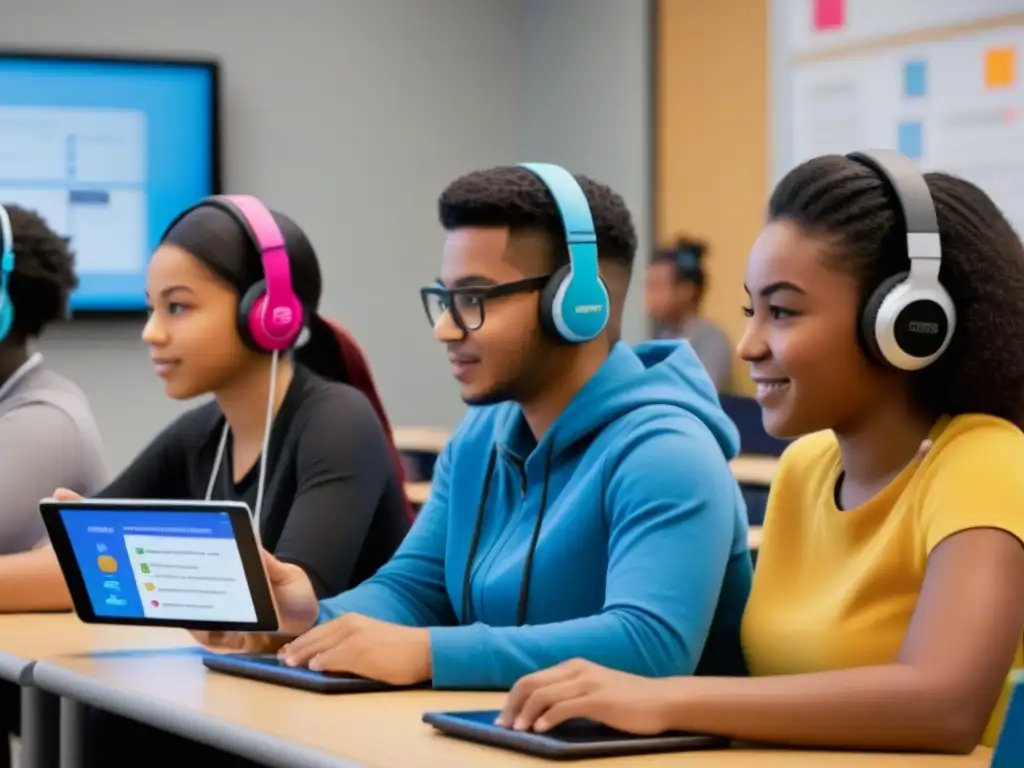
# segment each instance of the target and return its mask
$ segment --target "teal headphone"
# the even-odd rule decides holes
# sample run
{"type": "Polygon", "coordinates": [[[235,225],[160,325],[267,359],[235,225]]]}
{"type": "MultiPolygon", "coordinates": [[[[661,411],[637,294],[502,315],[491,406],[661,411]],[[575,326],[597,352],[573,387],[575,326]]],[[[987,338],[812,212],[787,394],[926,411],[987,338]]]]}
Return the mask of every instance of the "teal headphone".
{"type": "Polygon", "coordinates": [[[9,279],[14,269],[15,258],[13,234],[9,216],[4,207],[0,204],[0,343],[4,340],[11,330],[14,317],[14,308],[9,295],[9,279]]]}
{"type": "Polygon", "coordinates": [[[558,165],[543,163],[521,163],[521,167],[531,172],[543,182],[553,197],[560,214],[569,253],[569,264],[556,271],[542,290],[540,299],[541,323],[545,330],[557,338],[570,343],[581,343],[596,338],[606,327],[610,312],[608,292],[600,276],[596,230],[589,204],[581,187],[573,175],[558,165]]]}

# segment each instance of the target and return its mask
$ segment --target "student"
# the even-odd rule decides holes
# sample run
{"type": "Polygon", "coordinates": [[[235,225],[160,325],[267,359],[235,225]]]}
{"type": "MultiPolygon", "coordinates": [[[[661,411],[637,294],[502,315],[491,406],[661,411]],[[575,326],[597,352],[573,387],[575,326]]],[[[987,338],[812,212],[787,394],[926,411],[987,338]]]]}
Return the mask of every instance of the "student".
{"type": "MultiPolygon", "coordinates": [[[[45,531],[38,509],[38,500],[50,494],[54,486],[64,486],[89,494],[107,482],[100,435],[86,398],[79,388],[44,364],[42,354],[29,352],[29,344],[49,325],[65,316],[71,291],[77,286],[72,254],[65,239],[54,232],[38,214],[14,205],[0,206],[0,414],[0,489],[0,555],[29,551],[45,540],[45,531]]],[[[17,590],[4,588],[4,570],[0,567],[0,611],[12,612],[65,607],[51,604],[44,596],[34,605],[35,584],[20,584],[17,590]]]]}
{"type": "MultiPolygon", "coordinates": [[[[710,381],[687,345],[662,341],[635,352],[618,339],[618,327],[637,243],[631,217],[621,198],[605,185],[547,165],[536,171],[514,166],[474,172],[455,181],[440,195],[440,221],[446,232],[440,279],[421,293],[436,339],[443,345],[469,411],[437,461],[430,498],[394,559],[361,586],[319,603],[300,569],[268,558],[285,634],[301,635],[281,650],[285,663],[322,670],[345,671],[393,683],[433,682],[436,688],[507,689],[522,675],[577,655],[650,676],[739,669],[738,628],[751,577],[745,509],[728,464],[739,443],[735,429],[720,409],[710,381]],[[566,248],[565,226],[596,230],[596,243],[566,248]],[[571,272],[574,280],[559,292],[556,287],[571,272]],[[598,280],[599,267],[611,301],[598,280]]],[[[205,643],[223,648],[273,649],[273,638],[199,636],[205,643]]]]}
{"type": "MultiPolygon", "coordinates": [[[[142,336],[169,397],[183,399],[211,393],[214,399],[183,415],[160,434],[98,497],[103,498],[223,499],[246,502],[257,518],[263,546],[303,573],[315,595],[330,596],[363,582],[389,559],[408,530],[409,512],[402,485],[400,461],[364,358],[349,335],[330,326],[315,313],[321,297],[321,275],[315,252],[301,229],[284,214],[270,212],[254,197],[210,198],[182,214],[169,228],[149,263],[146,283],[151,314],[142,336]],[[273,240],[277,229],[284,237],[286,256],[261,253],[257,243],[273,240]],[[284,306],[296,321],[283,328],[268,325],[284,306]],[[294,357],[287,350],[300,343],[294,357]]],[[[92,717],[92,757],[99,764],[119,753],[130,724],[118,718],[92,717]]],[[[166,735],[161,750],[183,757],[189,746],[166,735]]],[[[158,738],[158,732],[139,728],[148,740],[158,738]]]]}
{"type": "MultiPolygon", "coordinates": [[[[56,577],[48,583],[59,582],[59,573],[51,553],[31,551],[45,540],[45,531],[38,509],[39,499],[49,495],[55,486],[65,486],[83,493],[92,493],[108,481],[102,455],[102,442],[87,399],[79,388],[45,364],[41,354],[30,352],[29,345],[46,327],[66,316],[70,293],[77,287],[73,255],[66,240],[55,233],[39,215],[14,204],[0,205],[0,489],[0,556],[0,589],[0,613],[66,608],[64,599],[53,599],[47,580],[14,578],[19,574],[19,564],[29,563],[29,577],[34,563],[43,562],[56,577]]],[[[6,733],[19,731],[19,687],[2,683],[0,687],[0,766],[10,765],[6,733]]]]}
{"type": "Polygon", "coordinates": [[[97,498],[222,499],[247,502],[257,518],[263,545],[283,560],[302,566],[318,595],[331,595],[362,582],[388,560],[408,529],[408,515],[397,454],[390,441],[387,422],[371,381],[364,382],[362,391],[351,385],[344,358],[363,360],[351,337],[341,336],[316,314],[321,292],[321,276],[315,253],[302,231],[284,214],[270,213],[253,197],[212,198],[185,212],[167,231],[149,266],[146,286],[152,312],[142,335],[168,396],[183,400],[212,392],[214,398],[171,423],[97,498]],[[287,351],[298,337],[298,323],[276,339],[257,326],[261,301],[283,303],[291,294],[295,315],[308,339],[292,357],[287,351]],[[268,282],[265,271],[256,242],[273,225],[283,234],[287,249],[285,282],[268,282]]]}
{"type": "Polygon", "coordinates": [[[1021,667],[1024,629],[1024,398],[1024,249],[1016,233],[988,196],[971,183],[937,172],[922,178],[908,159],[888,152],[871,156],[821,156],[795,168],[778,184],[770,200],[767,225],[751,251],[746,271],[749,321],[738,352],[750,364],[768,431],[777,436],[806,435],[786,450],[770,494],[763,543],[743,626],[743,644],[752,679],[644,679],[576,661],[522,679],[510,694],[500,723],[543,731],[571,717],[589,717],[628,731],[648,733],[677,729],[720,734],[745,741],[816,747],[965,753],[995,741],[1005,709],[1008,671],[1021,667]],[[908,245],[920,256],[911,268],[916,292],[901,293],[908,307],[903,312],[898,284],[908,269],[908,245]]]}
{"type": "Polygon", "coordinates": [[[658,251],[647,269],[645,301],[648,315],[656,322],[656,338],[686,338],[708,372],[716,388],[721,393],[731,389],[733,349],[728,337],[720,327],[699,314],[707,280],[702,263],[708,247],[703,243],[689,238],[679,238],[673,246],[658,251]]]}

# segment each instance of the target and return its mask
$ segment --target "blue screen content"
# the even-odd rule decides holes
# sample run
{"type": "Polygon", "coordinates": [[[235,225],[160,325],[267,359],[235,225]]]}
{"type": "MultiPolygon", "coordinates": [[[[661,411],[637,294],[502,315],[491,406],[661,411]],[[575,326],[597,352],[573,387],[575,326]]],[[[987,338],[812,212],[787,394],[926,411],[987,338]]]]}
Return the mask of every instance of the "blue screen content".
{"type": "Polygon", "coordinates": [[[145,267],[164,229],[178,213],[213,192],[214,75],[208,66],[0,57],[0,204],[12,203],[38,212],[56,232],[68,238],[76,257],[79,285],[71,299],[71,310],[133,311],[145,309],[145,267]]]}
{"type": "Polygon", "coordinates": [[[229,514],[215,512],[114,511],[67,509],[61,511],[61,517],[96,617],[216,621],[246,623],[256,622],[257,617],[229,514]]]}

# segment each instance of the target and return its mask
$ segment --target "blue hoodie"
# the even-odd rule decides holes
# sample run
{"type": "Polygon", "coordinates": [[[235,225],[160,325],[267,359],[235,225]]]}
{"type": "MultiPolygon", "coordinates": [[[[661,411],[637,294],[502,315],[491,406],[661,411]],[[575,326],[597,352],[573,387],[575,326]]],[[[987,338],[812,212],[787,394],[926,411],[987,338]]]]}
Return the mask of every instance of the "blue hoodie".
{"type": "Polygon", "coordinates": [[[404,625],[430,628],[433,684],[436,688],[507,689],[522,676],[575,657],[636,674],[658,677],[693,673],[742,673],[739,630],[752,576],[745,505],[727,462],[738,452],[738,431],[721,409],[713,386],[687,341],[657,341],[633,350],[622,341],[537,443],[515,403],[470,409],[436,463],[430,497],[394,558],[362,585],[320,603],[320,623],[349,611],[404,625]],[[466,567],[476,538],[477,547],[465,600],[466,567]],[[534,553],[524,596],[524,568],[535,537],[534,553]]]}

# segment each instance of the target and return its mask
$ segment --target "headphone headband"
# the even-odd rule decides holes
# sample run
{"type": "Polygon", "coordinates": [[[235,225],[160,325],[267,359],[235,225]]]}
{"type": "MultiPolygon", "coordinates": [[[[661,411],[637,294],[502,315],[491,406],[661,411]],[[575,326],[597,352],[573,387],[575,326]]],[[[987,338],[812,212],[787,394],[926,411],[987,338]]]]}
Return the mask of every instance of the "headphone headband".
{"type": "Polygon", "coordinates": [[[293,293],[290,264],[284,236],[270,212],[259,199],[249,195],[222,195],[208,198],[207,203],[231,213],[244,227],[260,253],[263,272],[267,283],[266,288],[268,301],[274,302],[278,293],[285,294],[293,293]]]}
{"type": "Polygon", "coordinates": [[[571,252],[575,246],[592,246],[594,259],[586,258],[569,262],[574,273],[588,279],[594,279],[598,275],[596,230],[586,196],[576,180],[567,170],[557,165],[545,163],[523,163],[519,165],[532,172],[543,182],[552,195],[559,211],[567,243],[571,252]]]}
{"type": "Polygon", "coordinates": [[[894,194],[902,210],[908,239],[907,251],[913,270],[914,260],[927,259],[941,260],[941,250],[937,214],[925,179],[913,161],[900,153],[892,150],[871,150],[851,153],[846,157],[868,167],[885,183],[894,194]]]}
{"type": "Polygon", "coordinates": [[[553,334],[568,342],[579,343],[595,338],[606,326],[609,315],[609,301],[607,291],[600,277],[597,235],[589,203],[583,190],[573,175],[560,166],[548,163],[520,163],[519,166],[531,172],[545,184],[555,201],[562,223],[569,253],[569,264],[567,270],[559,270],[542,293],[542,322],[553,334]]]}

